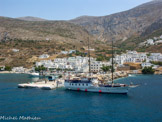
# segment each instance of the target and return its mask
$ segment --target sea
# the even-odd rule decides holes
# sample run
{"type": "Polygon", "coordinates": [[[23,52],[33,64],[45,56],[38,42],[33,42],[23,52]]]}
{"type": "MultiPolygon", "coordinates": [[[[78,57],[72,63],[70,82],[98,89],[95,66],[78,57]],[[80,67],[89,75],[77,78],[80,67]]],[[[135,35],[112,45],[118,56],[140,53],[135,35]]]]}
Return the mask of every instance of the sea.
{"type": "Polygon", "coordinates": [[[0,120],[12,120],[32,121],[70,122],[162,122],[162,75],[133,75],[129,77],[119,79],[114,82],[131,84],[131,83],[140,85],[137,87],[129,90],[128,94],[111,94],[93,93],[87,92],[69,91],[62,88],[51,90],[34,89],[29,89],[17,88],[18,83],[24,83],[34,81],[35,79],[26,74],[0,74],[0,120]]]}

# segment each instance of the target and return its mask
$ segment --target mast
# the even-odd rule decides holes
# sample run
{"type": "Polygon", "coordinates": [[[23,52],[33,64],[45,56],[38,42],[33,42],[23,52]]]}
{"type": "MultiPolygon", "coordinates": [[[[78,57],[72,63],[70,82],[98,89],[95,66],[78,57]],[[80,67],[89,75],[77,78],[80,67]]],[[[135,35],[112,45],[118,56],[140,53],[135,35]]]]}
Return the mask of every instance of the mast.
{"type": "Polygon", "coordinates": [[[90,59],[90,55],[89,42],[89,36],[88,38],[88,50],[89,62],[89,76],[91,76],[91,66],[90,68],[91,63],[90,59]]]}
{"type": "Polygon", "coordinates": [[[114,63],[113,59],[114,55],[113,52],[114,54],[113,49],[113,39],[112,42],[112,65],[111,69],[112,75],[112,84],[114,83],[113,79],[114,80],[113,76],[114,68],[114,63]]]}

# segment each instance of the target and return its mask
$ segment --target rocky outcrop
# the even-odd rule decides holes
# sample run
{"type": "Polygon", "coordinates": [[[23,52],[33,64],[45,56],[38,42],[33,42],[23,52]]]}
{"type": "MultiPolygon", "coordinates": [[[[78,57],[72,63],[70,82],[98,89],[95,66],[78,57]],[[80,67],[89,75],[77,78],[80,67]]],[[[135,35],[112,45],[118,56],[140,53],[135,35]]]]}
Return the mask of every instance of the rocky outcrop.
{"type": "Polygon", "coordinates": [[[146,35],[148,31],[146,30],[150,27],[155,26],[154,24],[155,24],[162,19],[162,1],[160,0],[155,0],[157,1],[152,1],[134,8],[130,10],[114,14],[106,16],[99,17],[95,17],[85,16],[74,19],[70,21],[72,23],[83,26],[85,28],[92,34],[102,41],[121,40],[123,41],[133,36],[139,36],[146,31],[146,35]]]}

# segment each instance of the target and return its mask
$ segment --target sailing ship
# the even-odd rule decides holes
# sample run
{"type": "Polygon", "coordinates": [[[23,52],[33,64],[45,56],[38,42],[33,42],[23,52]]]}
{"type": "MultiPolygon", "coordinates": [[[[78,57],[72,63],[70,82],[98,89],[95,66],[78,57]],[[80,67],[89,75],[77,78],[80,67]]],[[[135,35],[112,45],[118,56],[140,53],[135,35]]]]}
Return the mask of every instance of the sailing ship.
{"type": "Polygon", "coordinates": [[[90,57],[89,42],[89,38],[88,40],[88,46],[89,62],[89,77],[85,78],[78,77],[76,78],[70,79],[66,79],[64,83],[65,88],[68,90],[75,90],[79,91],[92,92],[107,93],[122,94],[126,94],[128,93],[128,89],[134,86],[130,85],[124,84],[117,83],[114,83],[114,79],[113,75],[114,69],[113,52],[113,40],[112,43],[112,65],[111,69],[112,77],[112,82],[110,83],[104,84],[96,78],[91,77],[91,73],[90,62],[91,64],[90,57]]]}

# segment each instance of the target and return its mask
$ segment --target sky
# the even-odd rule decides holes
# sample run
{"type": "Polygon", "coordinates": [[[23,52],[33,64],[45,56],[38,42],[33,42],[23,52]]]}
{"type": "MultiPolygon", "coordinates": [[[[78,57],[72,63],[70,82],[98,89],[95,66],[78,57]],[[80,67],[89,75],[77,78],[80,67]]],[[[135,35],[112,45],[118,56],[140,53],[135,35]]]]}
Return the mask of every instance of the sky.
{"type": "Polygon", "coordinates": [[[92,16],[101,16],[108,15],[119,12],[123,11],[128,10],[141,4],[151,1],[152,0],[0,0],[0,16],[12,17],[13,18],[27,16],[31,16],[38,17],[50,20],[68,20],[73,19],[77,17],[85,15],[92,16]]]}

